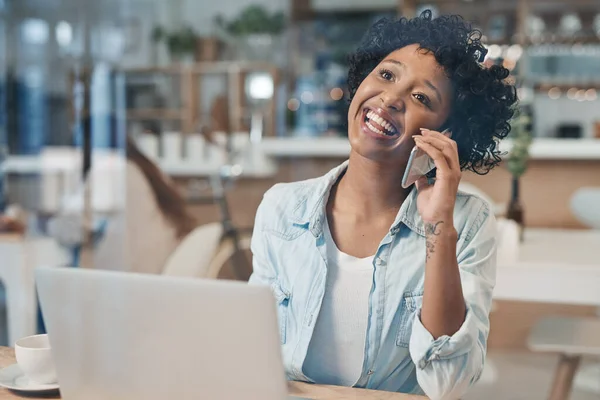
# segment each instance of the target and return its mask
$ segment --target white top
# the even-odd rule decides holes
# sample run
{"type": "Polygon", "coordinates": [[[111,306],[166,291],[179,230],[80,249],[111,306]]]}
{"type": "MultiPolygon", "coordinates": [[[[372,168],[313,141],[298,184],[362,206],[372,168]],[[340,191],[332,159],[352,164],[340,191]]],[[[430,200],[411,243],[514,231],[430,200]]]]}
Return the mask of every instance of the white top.
{"type": "Polygon", "coordinates": [[[368,316],[368,302],[373,280],[373,256],[360,259],[341,252],[334,242],[328,226],[326,224],[324,231],[326,243],[328,268],[325,292],[319,315],[303,367],[303,372],[316,383],[346,386],[352,386],[359,380],[363,366],[368,316]]]}

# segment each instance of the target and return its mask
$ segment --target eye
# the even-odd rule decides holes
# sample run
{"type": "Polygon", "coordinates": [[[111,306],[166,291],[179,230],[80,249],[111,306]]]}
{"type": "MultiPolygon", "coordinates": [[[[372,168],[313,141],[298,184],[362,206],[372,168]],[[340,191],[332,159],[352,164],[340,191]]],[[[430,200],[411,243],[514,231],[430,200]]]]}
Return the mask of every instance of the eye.
{"type": "Polygon", "coordinates": [[[431,108],[431,102],[429,98],[429,97],[424,94],[420,93],[416,93],[412,95],[414,96],[413,97],[423,104],[429,108],[431,108]]]}
{"type": "Polygon", "coordinates": [[[394,75],[390,70],[386,69],[380,69],[379,71],[379,75],[385,80],[390,81],[394,79],[394,75]]]}

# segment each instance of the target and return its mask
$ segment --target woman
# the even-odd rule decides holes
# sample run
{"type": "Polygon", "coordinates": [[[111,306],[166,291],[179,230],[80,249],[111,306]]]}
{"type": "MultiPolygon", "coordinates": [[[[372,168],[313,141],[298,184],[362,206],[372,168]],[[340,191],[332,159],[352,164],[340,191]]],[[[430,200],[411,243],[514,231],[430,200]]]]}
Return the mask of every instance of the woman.
{"type": "Polygon", "coordinates": [[[349,160],[322,177],[302,182],[277,185],[266,193],[257,213],[252,249],[254,256],[251,283],[271,285],[277,300],[284,363],[288,379],[428,395],[432,399],[457,399],[480,377],[484,362],[495,273],[495,220],[487,204],[478,198],[458,191],[462,169],[484,174],[500,162],[497,141],[508,135],[517,91],[504,81],[509,72],[500,66],[485,68],[480,64],[486,51],[480,41],[480,33],[455,15],[433,19],[428,10],[415,19],[380,20],[369,31],[357,51],[350,57],[348,131],[351,150],[349,160]],[[415,186],[405,190],[400,186],[411,150],[416,144],[436,162],[435,180],[422,177],[415,186]],[[439,133],[449,127],[452,139],[439,133]]]}
{"type": "MultiPolygon", "coordinates": [[[[162,171],[138,149],[131,138],[127,137],[126,144],[126,163],[115,170],[120,175],[106,180],[106,170],[93,167],[85,183],[92,186],[92,198],[95,191],[104,191],[109,188],[99,186],[99,183],[112,184],[114,192],[119,190],[122,177],[124,177],[124,207],[108,219],[106,228],[93,251],[93,266],[96,268],[156,274],[161,273],[168,258],[180,242],[196,225],[193,217],[188,213],[186,204],[174,185],[162,171]]],[[[65,212],[51,223],[50,231],[52,235],[65,245],[74,246],[81,244],[81,204],[82,196],[78,195],[76,199],[72,199],[65,212]]]]}

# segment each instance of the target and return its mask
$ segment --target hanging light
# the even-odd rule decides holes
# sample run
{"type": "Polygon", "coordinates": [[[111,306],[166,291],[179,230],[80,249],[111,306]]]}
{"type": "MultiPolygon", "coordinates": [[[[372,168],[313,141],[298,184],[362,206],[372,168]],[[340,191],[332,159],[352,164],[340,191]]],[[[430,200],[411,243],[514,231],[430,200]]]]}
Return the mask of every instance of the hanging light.
{"type": "Polygon", "coordinates": [[[551,99],[555,100],[560,98],[562,94],[562,92],[560,88],[558,87],[553,87],[549,89],[548,93],[548,97],[551,99]]]}
{"type": "Polygon", "coordinates": [[[567,13],[561,17],[559,25],[561,33],[566,36],[573,36],[580,32],[582,28],[582,23],[580,17],[575,13],[567,13]]]}
{"type": "Polygon", "coordinates": [[[494,59],[500,58],[502,54],[502,48],[498,45],[494,44],[489,46],[488,51],[487,57],[494,59]]]}
{"type": "Polygon", "coordinates": [[[514,44],[509,47],[508,48],[506,52],[506,58],[507,58],[516,62],[521,58],[523,53],[523,49],[521,45],[515,44],[514,44]]]}
{"type": "Polygon", "coordinates": [[[55,34],[56,42],[62,47],[68,47],[71,43],[73,39],[73,31],[72,27],[67,21],[61,21],[56,24],[55,30],[55,34]]]}
{"type": "Polygon", "coordinates": [[[592,88],[590,89],[588,89],[585,93],[585,99],[589,101],[594,101],[598,98],[596,89],[592,88]]]}
{"type": "Polygon", "coordinates": [[[288,101],[287,106],[290,111],[294,111],[294,112],[298,110],[300,106],[300,103],[297,98],[293,98],[288,101]]]}

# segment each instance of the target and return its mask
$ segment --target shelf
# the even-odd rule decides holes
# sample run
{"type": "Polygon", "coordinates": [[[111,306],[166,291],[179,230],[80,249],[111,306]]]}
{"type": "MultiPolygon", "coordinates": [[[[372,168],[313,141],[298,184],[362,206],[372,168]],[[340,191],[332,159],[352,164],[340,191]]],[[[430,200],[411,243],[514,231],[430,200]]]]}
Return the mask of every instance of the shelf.
{"type": "MultiPolygon", "coordinates": [[[[128,68],[116,70],[124,75],[125,85],[129,87],[149,87],[163,85],[163,77],[175,78],[178,82],[171,82],[171,86],[175,88],[180,105],[169,108],[141,108],[131,107],[125,111],[126,119],[131,120],[151,121],[162,120],[178,123],[183,133],[190,133],[197,127],[199,116],[204,114],[201,103],[203,86],[202,77],[206,74],[218,74],[227,78],[227,88],[226,96],[229,100],[228,106],[230,106],[228,122],[233,130],[240,130],[244,128],[246,100],[244,93],[244,83],[245,75],[251,71],[259,71],[272,74],[274,83],[274,87],[278,88],[279,71],[276,66],[265,62],[242,62],[220,61],[218,62],[202,62],[186,64],[178,64],[162,67],[150,67],[128,68]],[[160,80],[155,78],[160,75],[160,80]]],[[[274,135],[276,127],[275,110],[277,91],[275,91],[271,100],[268,104],[269,112],[269,119],[265,123],[265,131],[267,135],[274,135]]],[[[86,81],[85,86],[91,83],[86,81]]]]}
{"type": "Polygon", "coordinates": [[[544,91],[556,87],[564,91],[566,91],[572,88],[583,89],[593,89],[600,90],[600,81],[578,82],[572,82],[570,83],[562,81],[564,82],[538,82],[533,84],[534,89],[544,91]]]}
{"type": "Polygon", "coordinates": [[[232,73],[252,71],[273,71],[277,68],[272,64],[264,62],[236,62],[221,61],[217,62],[202,62],[193,64],[191,68],[194,73],[204,74],[221,73],[232,73]]]}
{"type": "MultiPolygon", "coordinates": [[[[347,138],[335,137],[315,137],[264,138],[260,143],[260,148],[265,155],[276,158],[284,157],[347,158],[350,151],[350,145],[347,138]]],[[[600,139],[568,139],[534,138],[530,150],[530,156],[532,160],[571,160],[600,161],[600,139]]],[[[510,152],[513,141],[507,139],[501,142],[500,148],[501,152],[510,152]]]]}
{"type": "Polygon", "coordinates": [[[523,43],[521,43],[516,40],[492,41],[484,41],[485,46],[497,45],[500,46],[510,46],[516,44],[523,46],[526,49],[533,47],[542,46],[562,46],[578,44],[585,45],[600,45],[600,38],[596,37],[587,37],[589,38],[573,39],[562,39],[553,41],[535,42],[527,40],[523,43]]]}
{"type": "Polygon", "coordinates": [[[128,109],[127,112],[127,119],[167,119],[176,120],[183,119],[181,110],[155,109],[128,109]]]}
{"type": "Polygon", "coordinates": [[[266,62],[236,61],[219,61],[215,62],[200,62],[178,65],[178,64],[162,67],[148,67],[130,68],[122,70],[127,74],[179,74],[187,72],[196,73],[221,73],[258,70],[273,70],[274,66],[266,62]]]}
{"type": "Polygon", "coordinates": [[[161,74],[177,74],[181,73],[184,69],[184,67],[177,65],[173,65],[165,67],[148,67],[128,68],[123,70],[126,74],[128,73],[161,74]]]}

